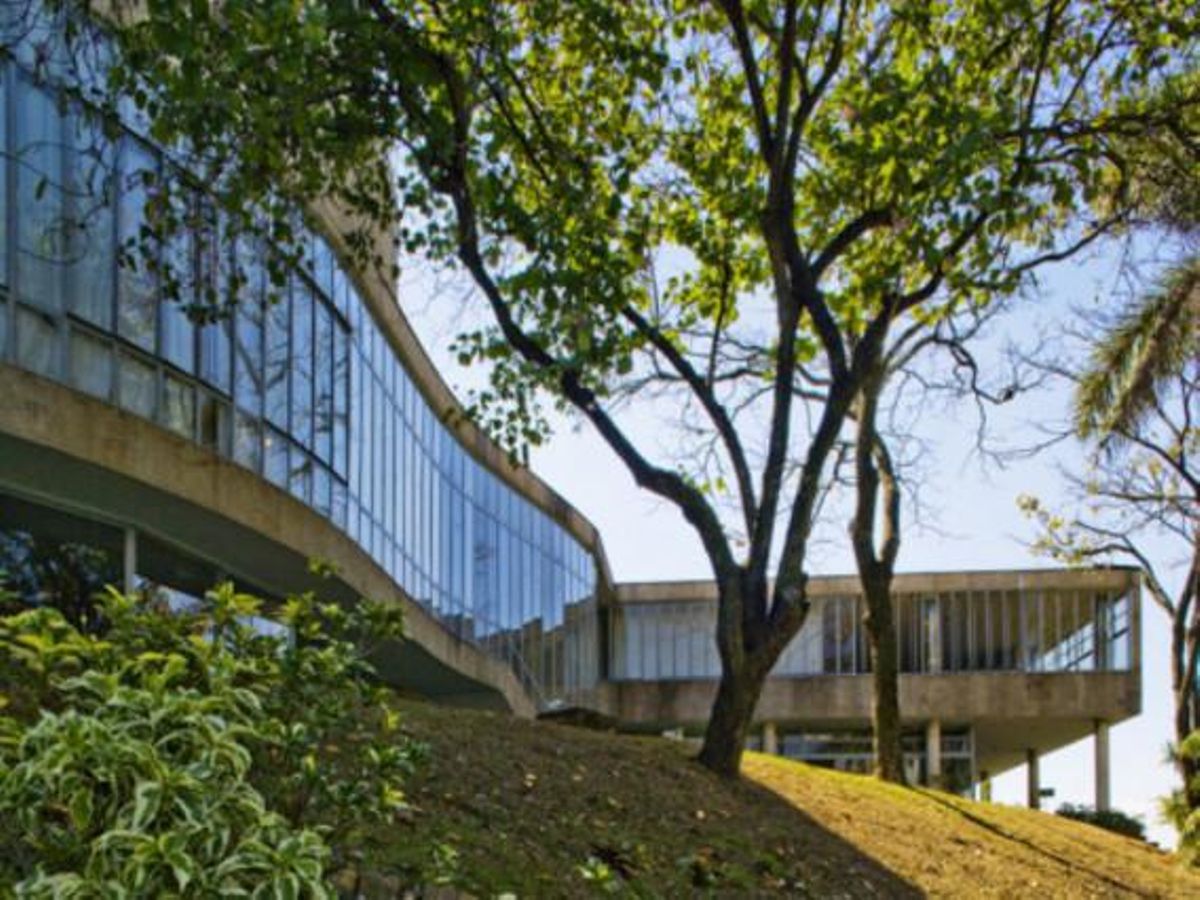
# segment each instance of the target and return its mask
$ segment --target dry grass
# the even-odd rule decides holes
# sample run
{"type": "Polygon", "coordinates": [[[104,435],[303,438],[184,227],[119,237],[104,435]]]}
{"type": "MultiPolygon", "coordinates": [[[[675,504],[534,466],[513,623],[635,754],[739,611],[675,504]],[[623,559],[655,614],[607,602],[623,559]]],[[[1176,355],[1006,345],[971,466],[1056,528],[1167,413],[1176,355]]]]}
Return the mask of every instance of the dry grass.
{"type": "Polygon", "coordinates": [[[930,896],[1013,897],[1021,896],[1088,897],[1125,896],[1200,897],[1200,877],[1184,870],[1171,857],[1144,843],[1046,813],[989,803],[978,803],[935,791],[902,789],[859,776],[847,775],[773,757],[751,753],[743,766],[746,774],[818,820],[833,833],[866,852],[891,871],[930,896]]]}
{"type": "Polygon", "coordinates": [[[832,897],[1084,897],[1113,896],[1200,897],[1200,880],[1149,846],[1051,815],[967,801],[935,792],[905,790],[772,757],[748,755],[741,783],[722,782],[692,762],[684,746],[661,739],[620,736],[490,714],[404,704],[406,728],[430,745],[430,761],[409,788],[414,810],[408,824],[382,837],[374,854],[379,872],[409,882],[441,879],[479,896],[572,897],[607,891],[638,896],[765,895],[832,897]]]}

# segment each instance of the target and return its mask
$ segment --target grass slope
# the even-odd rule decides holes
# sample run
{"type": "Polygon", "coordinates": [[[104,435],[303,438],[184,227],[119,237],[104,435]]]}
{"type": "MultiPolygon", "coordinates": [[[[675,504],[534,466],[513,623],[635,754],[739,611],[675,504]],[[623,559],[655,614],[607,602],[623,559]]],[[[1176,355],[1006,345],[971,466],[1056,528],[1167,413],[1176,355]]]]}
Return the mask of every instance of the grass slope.
{"type": "Polygon", "coordinates": [[[936,792],[906,790],[773,757],[748,754],[741,783],[721,782],[692,762],[685,747],[667,740],[612,735],[488,714],[405,703],[405,727],[431,746],[430,761],[409,788],[414,810],[407,824],[383,838],[381,871],[429,882],[437,873],[457,887],[479,896],[572,897],[608,891],[645,896],[779,894],[823,897],[1100,897],[1115,896],[1200,897],[1200,879],[1147,845],[1048,814],[963,800],[936,792]]]}

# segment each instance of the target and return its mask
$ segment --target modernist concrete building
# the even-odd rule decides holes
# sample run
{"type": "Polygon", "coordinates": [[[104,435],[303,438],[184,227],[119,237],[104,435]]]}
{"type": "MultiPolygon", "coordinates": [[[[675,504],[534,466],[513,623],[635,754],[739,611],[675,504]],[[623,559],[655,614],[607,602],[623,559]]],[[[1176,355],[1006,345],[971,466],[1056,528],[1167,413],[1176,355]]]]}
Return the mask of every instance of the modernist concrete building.
{"type": "MultiPolygon", "coordinates": [[[[328,208],[306,211],[311,262],[294,270],[278,302],[268,303],[263,248],[220,240],[220,224],[198,191],[189,202],[204,226],[159,250],[181,276],[186,300],[221,288],[235,264],[251,278],[230,318],[197,325],[164,292],[156,268],[120,261],[146,221],[152,183],[173,174],[171,163],[129,123],[120,133],[98,127],[86,88],[98,76],[60,49],[53,17],[17,3],[34,18],[0,23],[12,55],[0,58],[0,530],[26,532],[42,543],[80,541],[109,553],[129,590],[148,583],[195,595],[225,577],[270,597],[316,586],[305,561],[327,559],[341,574],[320,589],[350,603],[360,596],[392,599],[406,610],[409,638],[379,659],[384,678],[440,702],[503,708],[525,716],[577,706],[609,715],[626,728],[700,730],[715,688],[714,595],[711,583],[613,584],[598,533],[583,517],[528,471],[515,467],[462,413],[402,316],[391,278],[347,265],[342,224],[328,208]]],[[[898,579],[895,599],[903,649],[902,697],[913,775],[960,790],[1022,762],[1031,767],[1031,803],[1038,801],[1037,756],[1088,734],[1096,735],[1097,805],[1108,805],[1107,728],[1140,711],[1139,598],[1135,571],[1097,571],[916,574],[898,579]]],[[[766,749],[852,770],[868,765],[870,677],[854,578],[814,579],[814,610],[767,685],[758,710],[758,743],[766,749]]]]}

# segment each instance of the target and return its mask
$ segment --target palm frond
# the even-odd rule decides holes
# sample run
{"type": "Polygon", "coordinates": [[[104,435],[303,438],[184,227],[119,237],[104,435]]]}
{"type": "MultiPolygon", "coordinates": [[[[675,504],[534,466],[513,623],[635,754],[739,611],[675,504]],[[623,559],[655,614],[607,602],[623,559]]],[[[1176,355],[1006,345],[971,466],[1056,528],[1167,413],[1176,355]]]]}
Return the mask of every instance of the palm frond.
{"type": "Polygon", "coordinates": [[[1121,315],[1113,327],[1094,347],[1089,363],[1078,382],[1074,403],[1075,429],[1080,436],[1107,439],[1135,429],[1160,396],[1166,381],[1181,372],[1189,361],[1200,358],[1200,257],[1192,256],[1171,269],[1163,279],[1158,289],[1148,294],[1121,315]]]}

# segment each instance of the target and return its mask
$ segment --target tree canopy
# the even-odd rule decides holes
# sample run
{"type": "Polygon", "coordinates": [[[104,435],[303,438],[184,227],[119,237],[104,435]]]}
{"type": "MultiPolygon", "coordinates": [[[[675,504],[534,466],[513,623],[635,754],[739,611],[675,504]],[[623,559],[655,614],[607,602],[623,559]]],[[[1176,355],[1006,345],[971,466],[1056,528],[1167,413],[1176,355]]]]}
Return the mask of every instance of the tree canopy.
{"type": "Polygon", "coordinates": [[[718,641],[725,674],[709,732],[734,729],[725,750],[701,754],[715,768],[732,771],[761,681],[806,616],[806,557],[831,453],[857,392],[895,329],[927,327],[957,309],[1014,293],[1037,266],[1064,258],[1118,228],[1129,211],[1118,202],[1097,213],[1095,199],[1123,177],[1115,142],[1176,125],[1195,91],[1156,91],[1194,63],[1194,26],[1185,2],[1086,3],[1069,0],[821,0],[614,3],[609,0],[509,2],[301,2],[150,0],[129,5],[112,86],[139,105],[150,130],[214,196],[231,232],[255,231],[286,248],[298,207],[331,201],[352,213],[359,227],[341,236],[365,261],[378,251],[373,235],[391,232],[403,250],[457,265],[471,275],[496,324],[460,336],[460,358],[491,364],[492,386],[474,398],[473,413],[510,449],[545,437],[538,397],[569,406],[591,423],[643,487],[674,503],[698,534],[713,567],[721,596],[718,641]],[[680,459],[656,459],[624,429],[614,401],[652,388],[665,388],[694,425],[680,459]],[[805,407],[806,390],[816,383],[820,400],[805,407]]]}

